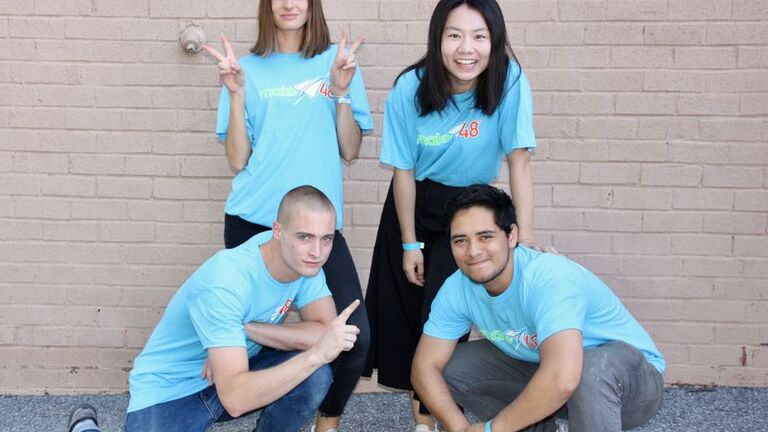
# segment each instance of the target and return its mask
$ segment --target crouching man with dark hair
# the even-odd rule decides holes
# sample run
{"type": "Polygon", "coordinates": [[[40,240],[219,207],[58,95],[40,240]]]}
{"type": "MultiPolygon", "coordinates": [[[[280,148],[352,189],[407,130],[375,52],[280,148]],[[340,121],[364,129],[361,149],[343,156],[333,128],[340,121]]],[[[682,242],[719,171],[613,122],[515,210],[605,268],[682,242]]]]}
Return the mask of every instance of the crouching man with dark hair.
{"type": "Polygon", "coordinates": [[[206,431],[213,423],[261,410],[255,432],[297,431],[313,416],[325,396],[332,381],[329,363],[354,345],[359,329],[345,323],[360,301],[355,301],[338,316],[321,268],[330,254],[335,228],[335,208],[323,193],[311,186],[302,186],[288,192],[281,202],[273,229],[255,236],[237,248],[220,251],[204,263],[177,291],[130,373],[130,400],[125,428],[127,432],[206,431]],[[284,323],[283,318],[292,305],[299,308],[301,322],[284,323]]]}
{"type": "Polygon", "coordinates": [[[659,409],[663,393],[664,359],[651,338],[610,289],[591,272],[563,256],[538,252],[518,245],[514,207],[508,195],[492,186],[471,186],[449,203],[449,237],[454,258],[459,268],[443,285],[432,305],[431,313],[418,346],[412,368],[412,382],[420,398],[448,431],[559,431],[570,425],[570,432],[618,431],[637,427],[647,422],[659,409]],[[469,331],[474,323],[486,338],[457,345],[457,339],[469,331]],[[481,418],[485,423],[470,425],[458,405],[463,406],[481,418]],[[554,416],[568,419],[567,424],[554,416]]]}

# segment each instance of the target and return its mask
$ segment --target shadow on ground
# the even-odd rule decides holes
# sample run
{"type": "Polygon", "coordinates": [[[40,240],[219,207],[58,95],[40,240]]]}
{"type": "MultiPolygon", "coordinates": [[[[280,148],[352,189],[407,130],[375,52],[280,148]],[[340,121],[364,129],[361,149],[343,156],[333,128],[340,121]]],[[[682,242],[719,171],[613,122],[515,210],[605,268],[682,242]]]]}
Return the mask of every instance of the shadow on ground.
{"type": "MultiPolygon", "coordinates": [[[[768,431],[768,388],[731,388],[672,387],[666,389],[664,402],[661,410],[649,424],[634,431],[649,432],[675,432],[679,431],[718,432],[768,431]]],[[[122,430],[128,398],[127,394],[115,395],[49,396],[0,396],[0,432],[55,432],[64,431],[70,409],[81,402],[88,402],[97,407],[103,432],[114,432],[122,430]]],[[[404,393],[368,393],[354,395],[347,408],[342,427],[343,431],[366,432],[397,432],[410,431],[414,428],[407,397],[404,393]]],[[[255,423],[255,417],[251,416],[215,426],[212,431],[219,432],[250,431],[255,423]]]]}

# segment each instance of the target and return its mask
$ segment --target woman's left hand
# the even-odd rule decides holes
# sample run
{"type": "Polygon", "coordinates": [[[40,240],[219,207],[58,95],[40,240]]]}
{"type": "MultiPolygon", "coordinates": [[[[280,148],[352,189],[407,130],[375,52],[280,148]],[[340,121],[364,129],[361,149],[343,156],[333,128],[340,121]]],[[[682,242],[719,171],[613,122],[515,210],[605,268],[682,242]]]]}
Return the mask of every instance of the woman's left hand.
{"type": "Polygon", "coordinates": [[[534,239],[519,239],[518,242],[519,245],[541,252],[557,254],[560,255],[560,254],[554,247],[550,245],[544,246],[539,245],[534,239]]]}
{"type": "Polygon", "coordinates": [[[338,51],[331,68],[330,76],[331,80],[331,92],[338,97],[345,96],[348,92],[351,81],[354,75],[357,64],[355,57],[355,52],[364,39],[361,35],[352,45],[348,52],[345,51],[348,35],[344,30],[338,44],[338,51]]]}

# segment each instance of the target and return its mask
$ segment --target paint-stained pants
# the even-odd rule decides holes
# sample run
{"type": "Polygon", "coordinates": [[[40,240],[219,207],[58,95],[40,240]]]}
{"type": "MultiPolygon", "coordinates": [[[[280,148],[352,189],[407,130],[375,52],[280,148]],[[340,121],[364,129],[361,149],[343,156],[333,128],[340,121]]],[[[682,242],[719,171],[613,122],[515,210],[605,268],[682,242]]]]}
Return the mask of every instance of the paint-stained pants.
{"type": "MultiPolygon", "coordinates": [[[[616,432],[641,426],[653,417],[660,407],[663,394],[663,377],[644,357],[636,348],[616,340],[596,348],[585,348],[581,384],[565,405],[555,415],[569,420],[570,432],[616,432]]],[[[494,417],[520,394],[538,368],[538,364],[513,359],[486,340],[478,340],[458,345],[443,374],[457,403],[472,412],[484,421],[494,417]]],[[[526,428],[527,432],[548,432],[557,430],[554,416],[526,428]]]]}

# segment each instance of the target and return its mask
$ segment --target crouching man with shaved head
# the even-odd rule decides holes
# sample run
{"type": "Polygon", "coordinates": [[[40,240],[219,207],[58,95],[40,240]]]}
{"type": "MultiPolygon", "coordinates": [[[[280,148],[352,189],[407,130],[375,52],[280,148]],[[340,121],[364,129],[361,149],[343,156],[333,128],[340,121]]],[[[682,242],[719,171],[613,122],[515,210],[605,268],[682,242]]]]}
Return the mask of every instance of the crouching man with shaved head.
{"type": "Polygon", "coordinates": [[[282,200],[272,230],[255,236],[237,248],[220,251],[204,263],[177,291],[130,373],[130,400],[125,428],[127,432],[206,431],[212,424],[257,411],[261,412],[254,431],[297,431],[313,416],[333,381],[328,363],[354,346],[359,329],[345,322],[360,303],[356,300],[338,316],[321,268],[330,254],[335,228],[335,208],[323,193],[311,186],[302,186],[289,191],[282,200]],[[282,322],[291,306],[298,308],[302,321],[289,323],[282,322]]]}
{"type": "Polygon", "coordinates": [[[459,270],[446,280],[434,302],[417,349],[412,368],[412,382],[420,398],[448,431],[496,432],[569,430],[573,432],[616,432],[637,427],[647,422],[659,409],[663,393],[664,359],[651,338],[608,287],[591,272],[563,256],[541,253],[518,245],[514,206],[508,195],[492,186],[478,185],[462,191],[448,206],[450,244],[459,270]],[[457,345],[457,339],[468,332],[474,323],[486,338],[457,345]],[[459,404],[479,416],[485,423],[471,425],[460,409],[459,404]]]}

